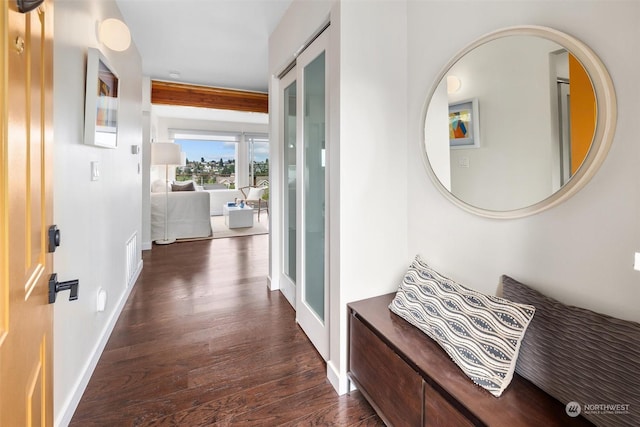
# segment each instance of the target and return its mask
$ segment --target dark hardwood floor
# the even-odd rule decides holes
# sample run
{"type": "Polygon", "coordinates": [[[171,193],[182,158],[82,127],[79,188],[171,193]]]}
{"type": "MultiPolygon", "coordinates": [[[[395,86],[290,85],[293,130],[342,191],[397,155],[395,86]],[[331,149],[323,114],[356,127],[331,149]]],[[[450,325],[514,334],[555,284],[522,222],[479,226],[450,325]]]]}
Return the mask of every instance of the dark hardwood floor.
{"type": "Polygon", "coordinates": [[[144,269],[130,296],[72,420],[71,426],[173,425],[178,426],[238,425],[243,426],[380,426],[384,425],[358,391],[339,397],[326,378],[326,365],[294,320],[295,313],[279,291],[270,292],[267,287],[268,257],[268,235],[157,245],[143,254],[144,269]]]}

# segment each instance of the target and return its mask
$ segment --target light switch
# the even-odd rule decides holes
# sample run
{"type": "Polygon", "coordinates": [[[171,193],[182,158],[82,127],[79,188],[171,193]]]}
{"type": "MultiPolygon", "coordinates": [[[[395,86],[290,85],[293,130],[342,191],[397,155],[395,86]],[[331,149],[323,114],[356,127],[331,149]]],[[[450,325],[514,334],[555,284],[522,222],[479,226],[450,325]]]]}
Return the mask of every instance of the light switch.
{"type": "Polygon", "coordinates": [[[106,307],[107,299],[107,293],[104,289],[100,288],[99,289],[97,295],[97,301],[96,308],[98,312],[104,312],[106,307]]]}
{"type": "Polygon", "coordinates": [[[465,168],[469,168],[470,163],[468,157],[461,157],[458,159],[458,163],[459,167],[465,168]]]}
{"type": "Polygon", "coordinates": [[[636,252],[635,255],[634,269],[638,271],[640,271],[640,252],[636,252]]]}
{"type": "Polygon", "coordinates": [[[98,181],[100,176],[99,166],[99,162],[97,161],[92,161],[91,164],[91,180],[94,181],[98,181]]]}

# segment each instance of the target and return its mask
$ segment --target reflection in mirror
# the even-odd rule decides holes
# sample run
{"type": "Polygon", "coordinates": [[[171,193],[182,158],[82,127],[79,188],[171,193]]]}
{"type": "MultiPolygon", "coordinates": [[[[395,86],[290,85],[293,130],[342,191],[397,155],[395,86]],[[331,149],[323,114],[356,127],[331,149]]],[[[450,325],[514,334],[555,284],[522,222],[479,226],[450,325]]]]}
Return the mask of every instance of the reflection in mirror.
{"type": "MultiPolygon", "coordinates": [[[[429,168],[441,186],[455,198],[454,202],[466,205],[489,216],[504,216],[500,212],[513,212],[534,206],[551,197],[571,181],[587,158],[595,138],[599,111],[596,87],[576,53],[576,45],[562,43],[561,37],[545,38],[545,32],[536,27],[536,31],[525,31],[523,36],[512,30],[476,43],[461,53],[442,74],[432,93],[425,116],[425,146],[429,168]],[[477,111],[467,117],[468,123],[462,122],[463,130],[472,129],[480,144],[459,146],[454,139],[462,133],[452,128],[453,109],[469,101],[477,102],[477,111]],[[458,90],[451,90],[451,80],[459,80],[458,90]]],[[[614,111],[606,114],[609,122],[614,111]]],[[[454,125],[461,126],[458,119],[454,125]]]]}

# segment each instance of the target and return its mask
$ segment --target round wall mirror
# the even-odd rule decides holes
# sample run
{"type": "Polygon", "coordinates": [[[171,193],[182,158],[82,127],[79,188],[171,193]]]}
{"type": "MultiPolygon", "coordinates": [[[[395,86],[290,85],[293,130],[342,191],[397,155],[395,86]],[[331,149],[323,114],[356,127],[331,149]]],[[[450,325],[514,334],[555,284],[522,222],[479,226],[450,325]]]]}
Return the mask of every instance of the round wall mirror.
{"type": "Polygon", "coordinates": [[[569,35],[549,28],[534,26],[520,26],[497,31],[484,36],[461,51],[443,68],[429,94],[425,109],[423,150],[427,169],[439,190],[454,203],[466,210],[486,217],[513,218],[534,214],[560,203],[582,188],[594,174],[604,159],[612,142],[616,120],[616,100],[612,81],[603,64],[590,48],[569,35]]]}

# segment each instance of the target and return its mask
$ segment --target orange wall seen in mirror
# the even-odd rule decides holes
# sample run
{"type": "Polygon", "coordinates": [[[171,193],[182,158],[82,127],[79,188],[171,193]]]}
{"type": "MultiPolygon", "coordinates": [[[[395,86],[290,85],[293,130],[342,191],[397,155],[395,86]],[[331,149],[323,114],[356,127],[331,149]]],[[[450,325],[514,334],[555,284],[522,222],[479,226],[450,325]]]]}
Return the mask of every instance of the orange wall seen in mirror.
{"type": "Polygon", "coordinates": [[[587,155],[594,135],[596,122],[596,103],[594,91],[589,77],[586,71],[581,64],[573,55],[569,54],[570,98],[571,142],[571,175],[575,174],[578,169],[587,155]]]}

